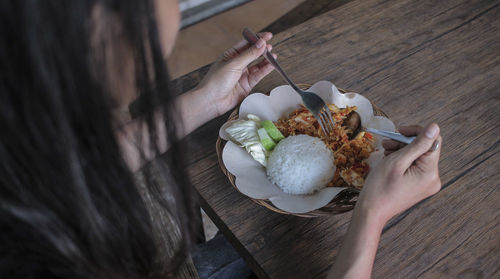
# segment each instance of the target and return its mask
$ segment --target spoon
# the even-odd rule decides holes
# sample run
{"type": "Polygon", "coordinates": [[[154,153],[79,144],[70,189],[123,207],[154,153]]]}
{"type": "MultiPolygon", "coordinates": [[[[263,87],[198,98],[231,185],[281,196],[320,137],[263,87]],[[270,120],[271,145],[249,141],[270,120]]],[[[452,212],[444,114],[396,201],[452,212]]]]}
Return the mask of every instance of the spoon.
{"type": "Polygon", "coordinates": [[[399,133],[398,133],[370,128],[363,128],[361,124],[361,120],[360,116],[356,111],[352,111],[351,113],[347,115],[346,119],[344,121],[344,126],[346,126],[346,131],[348,136],[350,140],[356,137],[361,131],[365,131],[385,137],[389,138],[402,143],[409,144],[416,138],[414,137],[407,137],[399,133]]]}

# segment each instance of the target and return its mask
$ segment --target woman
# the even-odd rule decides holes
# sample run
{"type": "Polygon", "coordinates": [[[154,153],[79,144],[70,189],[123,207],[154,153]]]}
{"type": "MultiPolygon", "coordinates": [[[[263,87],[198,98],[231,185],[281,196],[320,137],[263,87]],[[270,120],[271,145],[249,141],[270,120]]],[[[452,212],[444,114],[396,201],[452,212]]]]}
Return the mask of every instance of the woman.
{"type": "MultiPolygon", "coordinates": [[[[180,17],[176,1],[170,0],[19,1],[0,1],[0,125],[2,132],[0,143],[0,189],[1,237],[0,278],[24,277],[105,278],[176,277],[189,249],[194,215],[189,184],[183,171],[181,138],[209,120],[228,111],[240,102],[262,78],[273,70],[266,61],[247,67],[267,49],[271,33],[261,33],[262,38],[254,47],[240,41],[216,62],[202,82],[192,90],[175,98],[169,82],[165,59],[170,53],[176,37],[180,17]],[[159,189],[146,171],[146,187],[135,181],[132,174],[153,158],[167,150],[165,171],[168,187],[159,189]],[[147,113],[132,119],[128,113],[128,105],[140,94],[147,113]],[[157,226],[156,216],[169,216],[179,225],[167,233],[157,226]],[[183,237],[163,251],[160,244],[163,234],[182,232],[183,237]]],[[[332,277],[369,277],[381,229],[390,218],[424,198],[438,191],[440,184],[437,165],[440,149],[428,153],[434,141],[441,142],[438,125],[432,124],[424,129],[414,126],[401,129],[403,134],[419,136],[407,148],[389,140],[384,145],[390,154],[369,176],[355,211],[346,243],[332,270],[332,277]]]]}

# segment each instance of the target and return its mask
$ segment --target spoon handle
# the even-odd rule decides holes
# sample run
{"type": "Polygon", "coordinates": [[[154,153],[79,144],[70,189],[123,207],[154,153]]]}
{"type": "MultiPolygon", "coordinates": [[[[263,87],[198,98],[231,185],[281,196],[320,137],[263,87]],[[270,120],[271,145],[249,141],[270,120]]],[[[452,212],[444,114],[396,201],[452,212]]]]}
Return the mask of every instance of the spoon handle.
{"type": "MultiPolygon", "coordinates": [[[[301,95],[302,95],[302,90],[296,86],[286,74],[279,64],[274,58],[270,52],[266,49],[263,55],[274,67],[287,82],[295,91],[301,95]]],[[[243,33],[242,33],[244,38],[251,44],[256,44],[259,38],[257,35],[248,28],[244,28],[243,33]]]]}
{"type": "Polygon", "coordinates": [[[392,132],[380,130],[372,128],[366,128],[366,131],[371,133],[375,134],[392,139],[406,144],[410,144],[415,138],[416,137],[408,137],[404,136],[399,133],[392,132]]]}

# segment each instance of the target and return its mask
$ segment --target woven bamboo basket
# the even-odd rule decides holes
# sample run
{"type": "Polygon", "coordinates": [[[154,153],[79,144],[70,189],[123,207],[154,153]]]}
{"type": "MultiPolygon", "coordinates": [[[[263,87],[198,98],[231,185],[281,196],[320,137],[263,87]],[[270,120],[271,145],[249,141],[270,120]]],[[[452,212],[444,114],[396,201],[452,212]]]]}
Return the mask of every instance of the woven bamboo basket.
{"type": "MultiPolygon", "coordinates": [[[[295,216],[312,218],[313,217],[327,216],[344,213],[353,209],[356,203],[359,191],[353,188],[348,188],[340,193],[331,201],[325,206],[307,213],[301,213],[299,214],[287,212],[277,208],[268,200],[248,198],[259,205],[278,213],[295,216]]],[[[239,191],[235,184],[235,176],[230,173],[226,168],[222,160],[222,152],[226,141],[218,137],[216,144],[216,150],[220,167],[222,171],[227,177],[234,188],[239,191]]],[[[375,105],[372,103],[374,115],[383,116],[388,118],[387,114],[375,105]]],[[[238,119],[238,107],[230,115],[227,121],[238,119]]],[[[311,86],[307,84],[298,84],[299,87],[305,90],[311,86]]],[[[343,93],[349,92],[343,89],[339,88],[337,89],[343,93]]]]}

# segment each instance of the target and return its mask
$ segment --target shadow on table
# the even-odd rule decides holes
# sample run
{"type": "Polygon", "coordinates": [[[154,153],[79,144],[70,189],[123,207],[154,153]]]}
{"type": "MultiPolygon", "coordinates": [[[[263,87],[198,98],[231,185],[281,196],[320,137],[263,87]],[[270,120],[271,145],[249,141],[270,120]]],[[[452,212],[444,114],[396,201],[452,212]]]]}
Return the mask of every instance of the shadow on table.
{"type": "Polygon", "coordinates": [[[250,269],[245,262],[220,232],[214,238],[209,241],[199,245],[195,248],[192,254],[193,261],[197,269],[200,278],[203,279],[251,279],[258,278],[250,269]]]}

